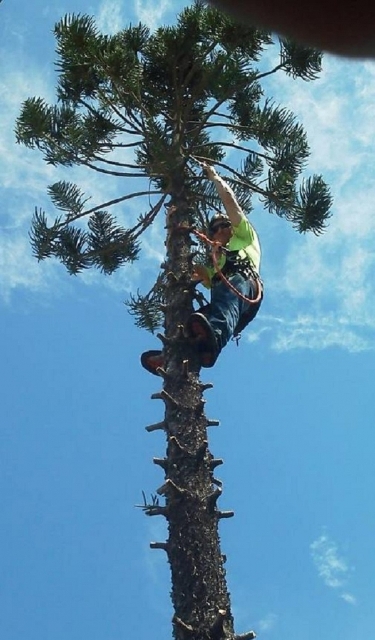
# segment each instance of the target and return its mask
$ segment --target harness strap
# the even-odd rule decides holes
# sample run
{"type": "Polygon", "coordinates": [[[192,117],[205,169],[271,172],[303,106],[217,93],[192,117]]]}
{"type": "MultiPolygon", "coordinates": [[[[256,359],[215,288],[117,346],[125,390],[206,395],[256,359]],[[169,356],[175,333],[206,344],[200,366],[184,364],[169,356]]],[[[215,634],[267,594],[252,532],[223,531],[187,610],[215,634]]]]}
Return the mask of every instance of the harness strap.
{"type": "MultiPolygon", "coordinates": [[[[252,267],[251,263],[246,264],[245,268],[249,269],[249,276],[244,277],[252,277],[256,284],[258,289],[257,294],[255,298],[249,298],[248,296],[244,296],[241,292],[236,289],[224,274],[220,268],[218,264],[218,256],[221,251],[221,246],[216,246],[218,247],[213,247],[212,254],[213,262],[216,274],[226,285],[227,287],[241,299],[247,303],[252,304],[256,304],[260,302],[262,298],[263,294],[263,284],[259,276],[252,267]]],[[[238,268],[232,273],[240,273],[242,269],[238,268]]]]}
{"type": "Polygon", "coordinates": [[[217,276],[242,300],[250,304],[256,304],[261,301],[263,294],[263,285],[262,281],[250,262],[246,265],[251,272],[251,274],[258,286],[258,290],[256,298],[254,299],[245,296],[235,288],[225,276],[222,271],[218,263],[218,256],[226,249],[219,243],[214,241],[207,237],[207,235],[194,229],[190,230],[200,239],[211,247],[212,257],[215,271],[217,276]]]}

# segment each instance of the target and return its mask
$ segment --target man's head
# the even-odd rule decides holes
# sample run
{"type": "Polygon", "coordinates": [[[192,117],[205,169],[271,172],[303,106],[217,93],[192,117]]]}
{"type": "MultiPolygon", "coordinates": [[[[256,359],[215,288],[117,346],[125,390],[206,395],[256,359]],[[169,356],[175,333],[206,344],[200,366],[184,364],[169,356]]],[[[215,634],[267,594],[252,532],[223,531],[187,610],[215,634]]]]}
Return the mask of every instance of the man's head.
{"type": "Polygon", "coordinates": [[[232,235],[232,226],[230,221],[228,217],[223,213],[217,213],[210,220],[208,228],[210,239],[219,241],[221,244],[226,245],[232,235]]]}

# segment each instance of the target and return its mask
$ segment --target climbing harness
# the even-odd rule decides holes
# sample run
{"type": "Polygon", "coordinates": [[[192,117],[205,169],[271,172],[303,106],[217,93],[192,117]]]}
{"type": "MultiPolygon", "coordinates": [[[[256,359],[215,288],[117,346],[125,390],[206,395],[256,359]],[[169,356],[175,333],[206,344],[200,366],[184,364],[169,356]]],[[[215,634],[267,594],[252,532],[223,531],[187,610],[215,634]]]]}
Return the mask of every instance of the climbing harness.
{"type": "Polygon", "coordinates": [[[214,278],[216,277],[220,278],[231,291],[246,303],[254,305],[259,303],[263,296],[263,283],[259,276],[253,268],[250,262],[237,260],[238,261],[232,261],[233,268],[233,273],[242,273],[245,277],[250,278],[256,283],[258,291],[255,298],[250,298],[244,295],[234,287],[225,275],[219,265],[219,258],[222,253],[232,253],[227,250],[219,243],[212,240],[204,233],[193,229],[192,232],[200,239],[211,247],[211,251],[212,259],[215,271],[216,272],[214,278]]]}
{"type": "Polygon", "coordinates": [[[232,338],[238,347],[241,336],[241,332],[255,317],[259,309],[263,296],[263,283],[260,277],[249,261],[239,259],[237,251],[233,252],[228,250],[219,243],[212,240],[205,234],[194,229],[191,230],[193,234],[211,247],[212,259],[214,267],[216,273],[212,280],[214,284],[215,280],[221,280],[234,294],[249,305],[242,315],[239,319],[234,331],[232,338]],[[242,294],[229,280],[227,276],[233,275],[235,273],[240,273],[251,282],[258,289],[255,298],[251,298],[242,294]],[[218,261],[221,253],[226,253],[227,257],[226,263],[221,270],[218,261]]]}

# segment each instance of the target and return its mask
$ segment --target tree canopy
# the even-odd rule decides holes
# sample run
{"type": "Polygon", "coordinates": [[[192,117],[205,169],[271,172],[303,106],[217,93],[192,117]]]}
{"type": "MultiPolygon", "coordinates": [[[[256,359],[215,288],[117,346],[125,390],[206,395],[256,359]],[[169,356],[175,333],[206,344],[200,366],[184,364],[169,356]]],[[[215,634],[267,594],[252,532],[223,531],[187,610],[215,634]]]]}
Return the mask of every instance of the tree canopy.
{"type": "Polygon", "coordinates": [[[88,207],[89,197],[75,184],[61,180],[49,186],[48,193],[59,214],[52,223],[43,210],[36,209],[30,236],[35,256],[40,260],[51,256],[58,257],[72,275],[93,265],[108,274],[139,257],[139,236],[156,218],[167,198],[183,187],[188,198],[193,224],[204,225],[209,212],[220,207],[213,185],[203,178],[197,161],[212,162],[225,173],[245,212],[250,213],[257,199],[269,212],[287,219],[300,232],[322,233],[330,214],[331,194],[321,175],[300,178],[310,154],[306,134],[292,113],[264,94],[262,79],[277,72],[307,81],[315,79],[321,70],[321,53],[313,49],[299,46],[287,39],[273,39],[269,33],[235,22],[217,10],[198,2],[181,11],[174,26],[162,26],[152,33],[145,24],[131,25],[113,36],[100,34],[92,16],[68,14],[55,27],[58,61],[57,103],[51,106],[37,96],[25,101],[16,124],[16,141],[42,152],[46,162],[55,166],[83,165],[101,175],[119,177],[124,193],[116,199],[88,207]],[[129,199],[148,195],[149,209],[125,227],[118,222],[113,211],[115,205],[125,206],[129,199]],[[267,70],[261,54],[269,47],[279,47],[278,63],[267,70]],[[229,153],[237,151],[238,166],[233,168],[229,153]],[[134,190],[137,179],[141,187],[134,190]]]}

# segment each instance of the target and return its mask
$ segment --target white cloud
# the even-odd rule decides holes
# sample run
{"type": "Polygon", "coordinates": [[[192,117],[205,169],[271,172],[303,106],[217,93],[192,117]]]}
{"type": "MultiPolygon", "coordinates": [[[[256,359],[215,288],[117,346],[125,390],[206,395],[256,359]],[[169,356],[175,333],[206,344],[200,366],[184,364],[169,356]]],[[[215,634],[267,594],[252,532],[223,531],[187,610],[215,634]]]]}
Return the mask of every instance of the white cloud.
{"type": "MultiPolygon", "coordinates": [[[[347,584],[352,569],[348,564],[344,557],[340,555],[337,545],[325,532],[310,545],[310,550],[313,561],[317,569],[319,576],[322,578],[325,585],[333,589],[340,589],[347,584]]],[[[346,591],[340,594],[340,598],[349,604],[356,604],[356,597],[350,593],[346,591]]]]}
{"type": "Polygon", "coordinates": [[[364,87],[371,84],[369,80],[370,70],[374,75],[375,64],[340,59],[327,55],[323,61],[323,72],[317,80],[308,83],[298,80],[294,82],[284,74],[278,74],[270,80],[271,89],[282,104],[291,109],[306,130],[311,150],[311,156],[309,162],[309,171],[323,173],[334,172],[336,184],[342,185],[360,166],[364,158],[373,147],[375,124],[371,115],[371,106],[372,96],[371,91],[365,91],[364,87]],[[357,117],[360,111],[361,118],[357,117]]]}
{"type": "MultiPolygon", "coordinates": [[[[339,347],[353,353],[374,349],[373,340],[365,335],[359,335],[344,317],[338,317],[334,314],[324,316],[317,314],[317,316],[307,315],[298,315],[293,319],[273,318],[268,321],[267,331],[272,336],[271,345],[277,351],[281,352],[293,349],[301,349],[320,350],[332,347],[339,347]]],[[[261,331],[266,332],[265,327],[261,331]]]]}
{"type": "Polygon", "coordinates": [[[346,602],[354,606],[357,604],[357,599],[352,594],[348,593],[343,593],[340,597],[346,602]]]}
{"type": "Polygon", "coordinates": [[[97,15],[96,22],[98,29],[104,33],[113,35],[125,27],[122,11],[123,7],[123,2],[120,0],[104,0],[100,5],[97,15]]]}
{"type": "Polygon", "coordinates": [[[152,31],[161,26],[161,22],[168,10],[172,9],[172,4],[171,0],[161,0],[157,3],[153,0],[135,0],[134,5],[135,10],[138,20],[147,25],[152,31]]]}
{"type": "Polygon", "coordinates": [[[16,62],[2,51],[0,53],[3,63],[3,70],[0,80],[0,108],[2,116],[0,123],[0,173],[2,189],[10,189],[15,191],[18,195],[26,193],[30,196],[35,194],[41,187],[43,182],[52,172],[52,168],[47,166],[35,154],[16,144],[14,132],[15,122],[20,111],[22,102],[32,95],[37,95],[47,100],[51,98],[49,84],[46,80],[42,69],[38,69],[26,61],[21,65],[22,71],[16,62]]]}
{"type": "Polygon", "coordinates": [[[375,233],[375,191],[372,168],[375,160],[375,122],[372,112],[374,92],[370,78],[375,76],[375,63],[355,63],[327,56],[324,65],[325,70],[320,79],[312,83],[292,82],[281,75],[269,82],[276,99],[291,109],[306,129],[312,152],[307,173],[322,173],[332,189],[334,203],[328,229],[322,237],[289,235],[283,245],[285,258],[275,265],[272,253],[264,252],[264,264],[268,266],[269,275],[266,281],[266,292],[274,308],[274,318],[267,323],[261,320],[273,332],[273,347],[279,350],[298,348],[324,348],[335,345],[353,351],[375,348],[375,251],[372,243],[375,233]]]}
{"type": "Polygon", "coordinates": [[[318,344],[322,348],[335,344],[351,350],[373,349],[375,345],[375,286],[374,282],[375,268],[375,252],[372,245],[375,232],[374,190],[342,202],[329,230],[323,238],[307,237],[298,240],[289,248],[283,268],[283,275],[268,283],[270,292],[276,302],[280,297],[279,312],[283,318],[282,334],[275,336],[275,347],[280,350],[297,347],[315,348],[318,344]],[[353,210],[363,211],[363,216],[353,216],[353,210]]]}
{"type": "MultiPolygon", "coordinates": [[[[24,100],[31,96],[41,96],[49,103],[55,102],[52,77],[46,76],[43,69],[36,68],[30,60],[23,59],[21,64],[2,50],[1,55],[4,63],[0,77],[0,108],[2,115],[0,123],[0,179],[2,198],[2,207],[0,215],[0,298],[9,303],[13,294],[26,289],[35,292],[47,292],[49,287],[55,287],[56,281],[64,273],[64,268],[47,260],[39,265],[32,255],[28,239],[28,232],[34,207],[41,207],[53,215],[54,209],[47,195],[47,185],[62,179],[77,183],[84,193],[90,196],[90,205],[94,206],[124,194],[117,190],[123,188],[124,182],[110,176],[106,177],[79,167],[73,170],[52,167],[44,162],[41,153],[16,144],[14,133],[15,122],[24,100]]],[[[105,278],[98,272],[85,272],[79,276],[86,285],[107,286],[117,291],[129,292],[142,277],[137,266],[121,269],[118,274],[105,278]]],[[[148,199],[142,202],[130,200],[113,208],[121,224],[134,223],[141,212],[148,211],[148,199]]],[[[149,183],[144,181],[141,187],[137,181],[125,183],[125,189],[129,191],[147,190],[149,183]]],[[[125,150],[121,160],[131,162],[133,158],[132,150],[125,150]]],[[[160,255],[157,249],[157,239],[155,235],[151,253],[160,255]]]]}
{"type": "Polygon", "coordinates": [[[0,81],[0,108],[2,116],[0,123],[0,171],[2,202],[0,221],[0,271],[1,275],[0,286],[0,296],[9,303],[11,293],[19,288],[34,290],[45,290],[54,278],[54,266],[46,269],[32,257],[27,231],[36,198],[52,174],[52,168],[44,164],[41,159],[16,144],[14,133],[15,120],[19,113],[23,101],[34,93],[48,99],[49,95],[48,81],[44,77],[43,70],[36,69],[29,60],[22,65],[2,50],[0,54],[4,63],[0,81]]]}
{"type": "Polygon", "coordinates": [[[333,588],[341,587],[346,581],[349,568],[345,560],[339,556],[336,544],[325,534],[323,534],[309,546],[310,548],[313,560],[320,576],[326,585],[333,588]]]}
{"type": "Polygon", "coordinates": [[[257,630],[258,628],[260,632],[267,632],[273,629],[276,625],[278,620],[278,616],[277,615],[273,613],[269,613],[263,618],[259,621],[257,625],[257,630]]]}
{"type": "Polygon", "coordinates": [[[40,265],[32,255],[27,237],[10,237],[3,235],[0,244],[0,295],[5,302],[9,303],[12,292],[19,288],[27,289],[33,291],[47,291],[53,284],[56,280],[56,275],[55,266],[52,262],[47,265],[40,265]]]}

